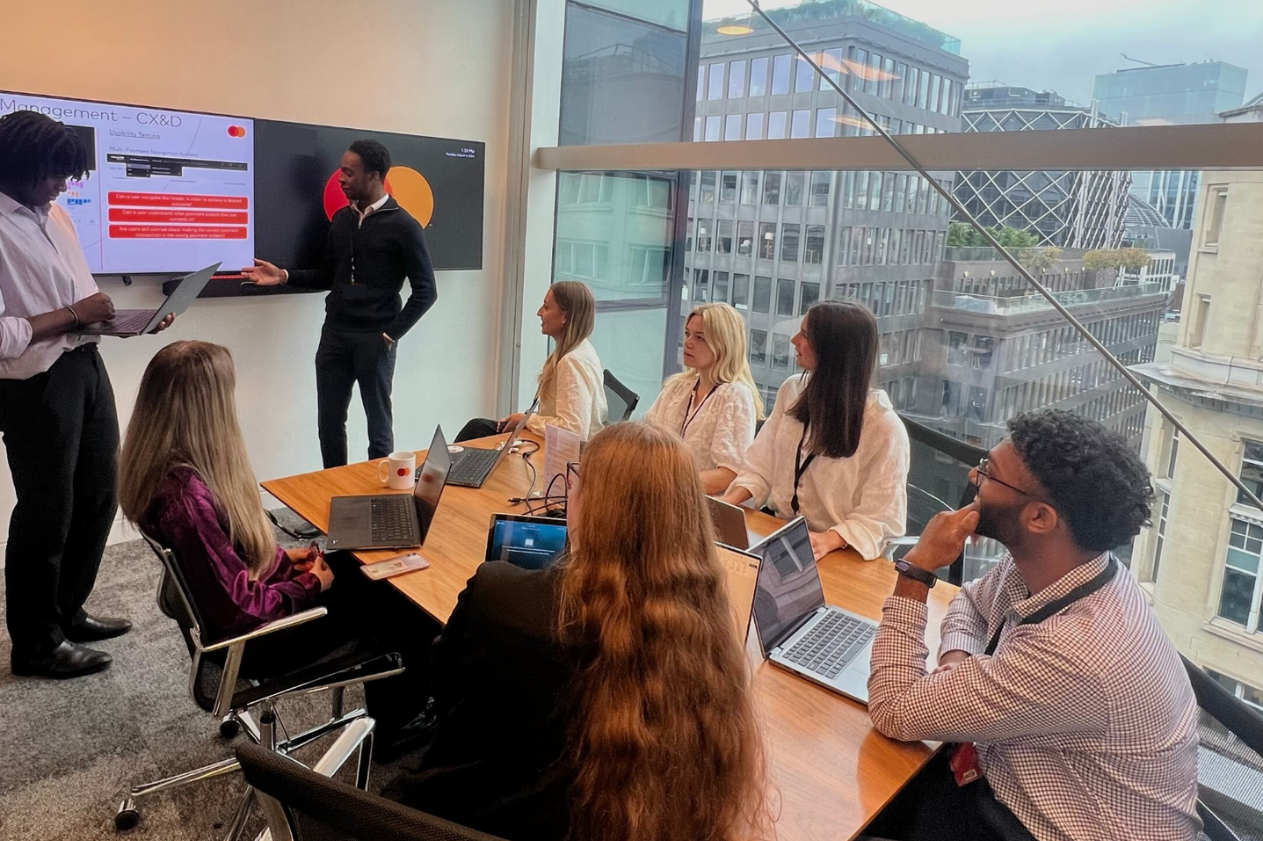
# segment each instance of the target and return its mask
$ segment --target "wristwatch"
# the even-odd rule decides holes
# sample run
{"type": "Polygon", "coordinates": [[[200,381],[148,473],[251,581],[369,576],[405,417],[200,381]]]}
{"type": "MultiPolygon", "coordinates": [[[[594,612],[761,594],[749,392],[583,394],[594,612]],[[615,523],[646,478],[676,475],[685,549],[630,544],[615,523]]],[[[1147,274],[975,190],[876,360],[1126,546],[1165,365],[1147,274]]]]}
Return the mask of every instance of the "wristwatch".
{"type": "Polygon", "coordinates": [[[934,573],[913,565],[903,559],[899,559],[894,562],[894,567],[899,574],[920,582],[928,588],[933,588],[938,580],[938,576],[934,573]]]}

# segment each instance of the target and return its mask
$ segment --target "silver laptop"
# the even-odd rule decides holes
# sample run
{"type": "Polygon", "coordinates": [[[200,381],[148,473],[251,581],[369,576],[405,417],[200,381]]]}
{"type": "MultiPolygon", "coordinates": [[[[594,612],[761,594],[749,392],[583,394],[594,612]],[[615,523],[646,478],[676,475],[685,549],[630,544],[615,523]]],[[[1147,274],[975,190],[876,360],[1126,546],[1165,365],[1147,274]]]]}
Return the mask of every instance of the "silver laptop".
{"type": "Polygon", "coordinates": [[[83,325],[70,332],[81,334],[123,337],[130,337],[151,332],[170,314],[180,315],[185,312],[205,287],[221,264],[217,263],[180,279],[161,307],[151,310],[136,310],[132,309],[116,310],[114,318],[109,321],[83,325]]]}
{"type": "Polygon", "coordinates": [[[707,497],[707,503],[719,542],[734,548],[744,550],[763,539],[761,535],[747,529],[744,508],[732,505],[714,497],[707,497]]]}
{"type": "Polygon", "coordinates": [[[327,549],[332,550],[357,550],[417,547],[423,545],[441,497],[452,461],[440,426],[436,431],[412,494],[387,494],[335,497],[330,501],[327,549]]]}
{"type": "Polygon", "coordinates": [[[533,403],[506,439],[494,449],[467,447],[453,456],[453,465],[446,484],[464,487],[480,488],[486,480],[509,452],[534,411],[535,405],[533,403]]]}
{"type": "Polygon", "coordinates": [[[761,556],[754,605],[754,616],[763,656],[777,666],[860,702],[866,703],[871,651],[877,623],[826,603],[805,520],[800,517],[773,533],[750,551],[761,556]]]}

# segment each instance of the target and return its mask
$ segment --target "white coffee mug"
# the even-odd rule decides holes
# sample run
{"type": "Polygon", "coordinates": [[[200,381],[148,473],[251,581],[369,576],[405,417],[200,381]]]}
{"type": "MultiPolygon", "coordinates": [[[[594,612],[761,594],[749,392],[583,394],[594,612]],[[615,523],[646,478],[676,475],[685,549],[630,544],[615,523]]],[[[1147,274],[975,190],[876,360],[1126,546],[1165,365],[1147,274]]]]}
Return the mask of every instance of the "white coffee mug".
{"type": "Polygon", "coordinates": [[[393,452],[379,463],[379,480],[392,489],[410,489],[414,487],[415,483],[414,475],[416,460],[414,452],[393,452]]]}

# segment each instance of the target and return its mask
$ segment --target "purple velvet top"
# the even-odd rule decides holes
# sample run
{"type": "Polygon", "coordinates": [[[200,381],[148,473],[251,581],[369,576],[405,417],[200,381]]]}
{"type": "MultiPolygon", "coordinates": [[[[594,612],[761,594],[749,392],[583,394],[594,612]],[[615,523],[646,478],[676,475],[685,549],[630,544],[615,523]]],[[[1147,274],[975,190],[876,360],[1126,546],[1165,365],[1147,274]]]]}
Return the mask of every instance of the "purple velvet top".
{"type": "Polygon", "coordinates": [[[318,576],[297,571],[280,546],[276,547],[276,565],[266,578],[251,582],[246,564],[230,539],[212,493],[192,468],[180,467],[172,470],[163,481],[140,523],[143,530],[174,552],[204,623],[203,634],[209,642],[248,632],[266,623],[301,611],[314,605],[321,591],[318,576]]]}

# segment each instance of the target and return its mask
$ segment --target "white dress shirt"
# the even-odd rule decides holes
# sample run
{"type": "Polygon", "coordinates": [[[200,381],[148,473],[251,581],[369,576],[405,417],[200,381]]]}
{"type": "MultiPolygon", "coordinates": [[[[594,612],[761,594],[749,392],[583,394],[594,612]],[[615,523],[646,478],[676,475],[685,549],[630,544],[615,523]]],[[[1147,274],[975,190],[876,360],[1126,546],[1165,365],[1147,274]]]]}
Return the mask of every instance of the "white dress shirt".
{"type": "Polygon", "coordinates": [[[646,420],[672,430],[684,438],[699,472],[719,468],[727,468],[736,473],[742,469],[746,451],[754,439],[756,420],[754,400],[749,388],[741,383],[725,383],[717,385],[712,393],[699,395],[700,404],[693,402],[693,390],[698,380],[695,375],[681,374],[669,379],[646,414],[646,420]]]}
{"type": "Polygon", "coordinates": [[[526,426],[535,434],[543,435],[547,425],[557,426],[578,434],[585,441],[603,427],[608,411],[604,391],[602,366],[594,347],[585,339],[558,361],[551,388],[547,392],[540,390],[538,413],[532,416],[526,426]]]}
{"type": "Polygon", "coordinates": [[[0,379],[26,379],[48,370],[63,352],[80,344],[99,341],[95,338],[62,333],[32,343],[32,327],[28,318],[57,310],[97,293],[99,289],[88,267],[72,223],[66,211],[54,203],[46,210],[33,211],[5,194],[0,192],[0,379]]]}
{"type": "Polygon", "coordinates": [[[1197,835],[1197,704],[1179,655],[1157,622],[1133,577],[1119,564],[1110,582],[1041,621],[1021,622],[1106,571],[1107,554],[1081,565],[1033,597],[1007,553],[992,571],[956,594],[941,627],[941,652],[958,649],[973,655],[946,673],[927,675],[925,635],[927,608],[923,602],[892,596],[886,600],[871,657],[869,712],[877,729],[896,739],[975,742],[979,766],[998,798],[1039,841],[1102,841],[1131,838],[1153,841],[1192,841],[1197,835]],[[1002,628],[993,655],[985,654],[989,640],[1002,628]]]}
{"type": "MultiPolygon", "coordinates": [[[[798,489],[800,513],[814,532],[835,531],[866,560],[880,556],[885,541],[905,533],[907,503],[906,484],[909,465],[909,444],[907,433],[884,390],[874,389],[868,395],[857,452],[848,458],[815,457],[804,473],[798,489]]],[[[788,378],[781,386],[772,413],[746,453],[745,462],[732,486],[750,491],[754,508],[767,505],[781,518],[795,517],[791,504],[794,493],[795,455],[803,438],[803,424],[788,413],[805,387],[805,373],[788,378]]]]}

